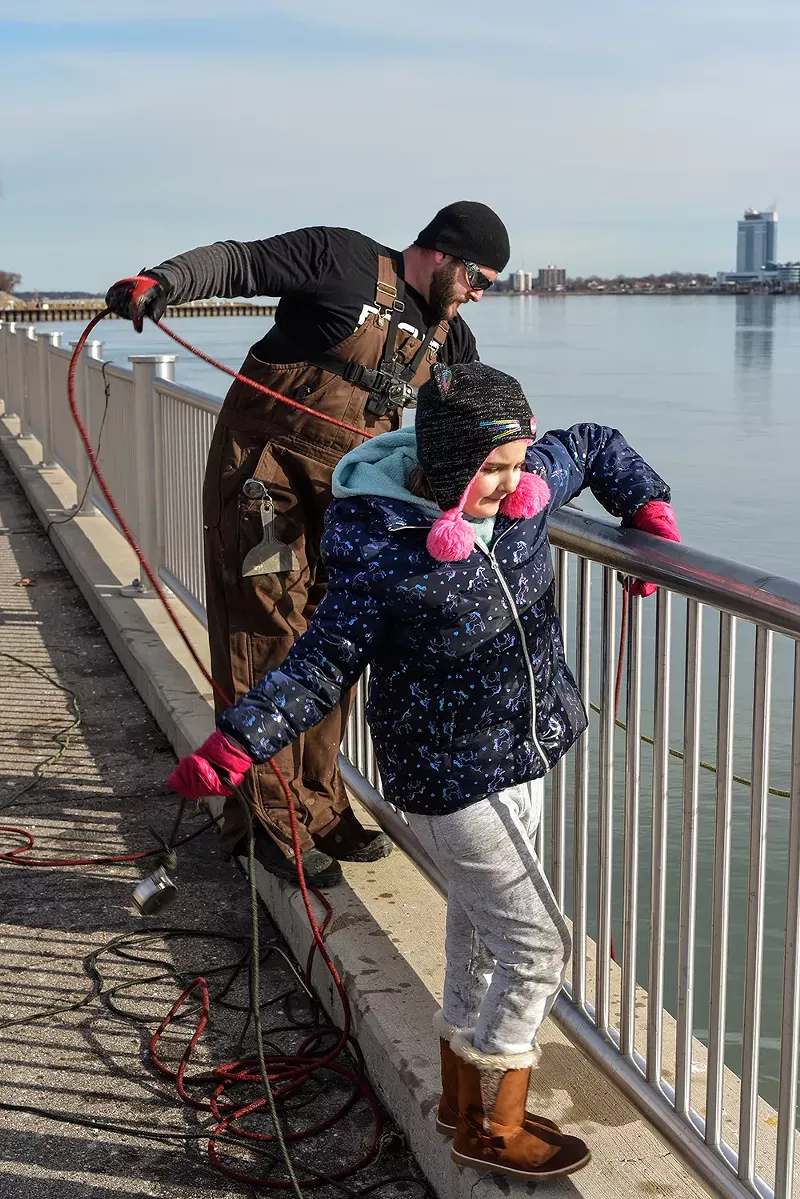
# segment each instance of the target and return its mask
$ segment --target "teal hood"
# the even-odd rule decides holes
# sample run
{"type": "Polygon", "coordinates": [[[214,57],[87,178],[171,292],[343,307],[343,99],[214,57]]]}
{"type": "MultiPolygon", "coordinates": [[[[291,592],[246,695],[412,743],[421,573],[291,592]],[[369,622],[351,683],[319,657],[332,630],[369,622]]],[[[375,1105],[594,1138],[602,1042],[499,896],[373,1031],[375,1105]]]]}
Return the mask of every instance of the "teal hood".
{"type": "Polygon", "coordinates": [[[379,435],[367,441],[343,457],[335,469],[332,484],[332,493],[335,498],[353,498],[363,495],[383,497],[413,504],[435,519],[442,513],[439,507],[433,502],[412,494],[406,487],[406,480],[417,463],[416,435],[413,426],[379,435]]]}
{"type": "MultiPolygon", "coordinates": [[[[332,491],[334,498],[354,498],[358,496],[384,497],[413,505],[433,521],[441,515],[441,510],[437,504],[413,494],[407,489],[406,481],[411,471],[418,464],[415,428],[411,426],[383,434],[366,441],[341,459],[333,474],[332,491]]],[[[487,549],[491,540],[495,517],[471,521],[478,539],[487,549]]]]}

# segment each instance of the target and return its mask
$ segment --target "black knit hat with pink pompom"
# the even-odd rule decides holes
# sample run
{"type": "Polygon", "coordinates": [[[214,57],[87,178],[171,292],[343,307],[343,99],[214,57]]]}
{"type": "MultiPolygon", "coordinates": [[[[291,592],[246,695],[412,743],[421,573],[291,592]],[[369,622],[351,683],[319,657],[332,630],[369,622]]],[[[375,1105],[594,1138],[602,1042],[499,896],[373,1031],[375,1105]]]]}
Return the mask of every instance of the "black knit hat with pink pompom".
{"type": "MultiPolygon", "coordinates": [[[[474,533],[462,515],[471,484],[490,454],[500,445],[519,440],[532,441],[536,433],[536,421],[520,384],[511,376],[478,362],[449,366],[435,365],[429,380],[419,389],[416,419],[417,457],[443,516],[433,527],[428,539],[428,551],[439,560],[457,560],[467,557],[474,547],[474,533]]],[[[499,510],[518,519],[533,516],[548,504],[550,493],[546,481],[537,474],[524,472],[516,491],[504,499],[499,510]]]]}

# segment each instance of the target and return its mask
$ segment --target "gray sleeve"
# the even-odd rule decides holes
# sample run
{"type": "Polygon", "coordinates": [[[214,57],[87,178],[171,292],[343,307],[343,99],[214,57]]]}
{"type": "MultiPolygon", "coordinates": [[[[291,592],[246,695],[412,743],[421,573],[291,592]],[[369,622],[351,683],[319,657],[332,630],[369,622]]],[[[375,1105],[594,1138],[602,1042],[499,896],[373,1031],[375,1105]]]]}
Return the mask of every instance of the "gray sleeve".
{"type": "Polygon", "coordinates": [[[191,250],[146,270],[166,283],[169,289],[169,302],[175,304],[214,297],[230,298],[312,293],[317,289],[328,262],[329,239],[325,227],[300,230],[253,242],[225,241],[191,250]]]}

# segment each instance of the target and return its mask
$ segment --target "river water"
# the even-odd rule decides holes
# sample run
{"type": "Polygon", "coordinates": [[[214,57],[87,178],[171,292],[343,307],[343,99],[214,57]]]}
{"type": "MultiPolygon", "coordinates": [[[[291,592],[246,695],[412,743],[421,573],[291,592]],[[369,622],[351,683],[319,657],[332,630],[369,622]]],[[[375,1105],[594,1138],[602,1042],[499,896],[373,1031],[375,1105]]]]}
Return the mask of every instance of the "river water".
{"type": "MultiPolygon", "coordinates": [[[[588,420],[618,427],[669,482],[684,541],[699,548],[793,578],[800,578],[800,462],[800,297],[558,297],[490,297],[466,311],[483,360],[518,376],[532,402],[540,431],[588,420]]],[[[778,1067],[788,815],[786,799],[771,796],[768,825],[760,1090],[774,1102],[778,1067]]],[[[741,1069],[744,951],[748,887],[749,787],[734,788],[726,1060],[737,1074],[741,1069]]],[[[714,846],[714,776],[706,771],[701,778],[695,1034],[704,1038],[708,1022],[711,886],[714,846]]],[[[239,366],[246,350],[263,332],[265,322],[255,318],[195,318],[173,322],[184,337],[233,368],[239,366]]],[[[669,791],[665,1004],[674,1013],[679,892],[681,763],[672,760],[669,791]]],[[[786,639],[776,638],[770,784],[780,790],[788,787],[790,721],[791,647],[786,639]]],[[[643,748],[638,956],[638,981],[647,984],[652,758],[643,748]]],[[[752,630],[743,623],[739,635],[735,771],[749,778],[752,731],[752,630]]],[[[103,356],[126,366],[128,353],[171,353],[177,347],[151,326],[139,337],[122,321],[102,324],[103,356]]],[[[703,757],[713,763],[717,624],[708,613],[704,652],[703,757]]],[[[682,722],[683,604],[675,601],[670,743],[680,746],[682,722]]],[[[176,381],[216,395],[225,394],[227,379],[181,351],[176,367],[176,381]]],[[[645,628],[644,729],[652,727],[652,600],[645,628]]],[[[618,862],[622,863],[622,745],[618,746],[614,844],[618,862]]],[[[621,942],[621,865],[614,878],[616,945],[621,942]]],[[[591,814],[590,900],[596,880],[596,814],[591,814]]],[[[76,336],[78,326],[64,326],[64,344],[76,336]]],[[[597,699],[597,636],[592,699],[597,699]]],[[[581,497],[580,506],[593,511],[593,499],[581,497]]],[[[573,876],[567,867],[568,908],[573,876]]],[[[568,848],[573,830],[568,816],[568,848]]]]}
{"type": "MultiPolygon", "coordinates": [[[[684,539],[696,546],[796,578],[800,577],[800,546],[796,512],[800,498],[800,296],[597,297],[556,295],[549,297],[489,297],[465,310],[483,360],[518,376],[534,405],[540,431],[589,419],[618,427],[669,482],[684,539]]],[[[225,395],[228,380],[208,365],[188,356],[149,324],[139,337],[126,322],[108,321],[100,326],[105,356],[126,366],[127,354],[179,351],[176,380],[216,395],[225,395]]],[[[246,348],[262,335],[266,323],[258,318],[192,318],[176,322],[181,335],[233,368],[240,366],[246,348]]],[[[81,326],[66,324],[64,344],[76,336],[81,326]]]]}

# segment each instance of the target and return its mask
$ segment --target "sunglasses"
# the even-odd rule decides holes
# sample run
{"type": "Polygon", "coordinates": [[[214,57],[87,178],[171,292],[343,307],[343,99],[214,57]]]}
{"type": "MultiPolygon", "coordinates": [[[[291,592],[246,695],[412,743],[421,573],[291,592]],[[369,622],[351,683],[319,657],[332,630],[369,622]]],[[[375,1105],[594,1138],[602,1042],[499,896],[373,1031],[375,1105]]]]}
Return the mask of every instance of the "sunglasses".
{"type": "Polygon", "coordinates": [[[473,262],[465,260],[461,260],[464,265],[468,282],[471,289],[483,291],[489,290],[493,286],[494,281],[487,278],[477,265],[473,262]]]}

